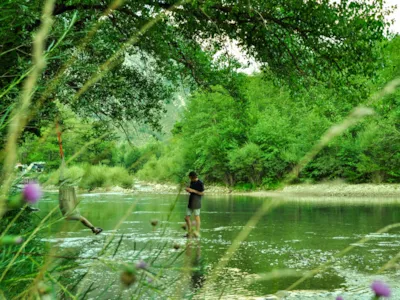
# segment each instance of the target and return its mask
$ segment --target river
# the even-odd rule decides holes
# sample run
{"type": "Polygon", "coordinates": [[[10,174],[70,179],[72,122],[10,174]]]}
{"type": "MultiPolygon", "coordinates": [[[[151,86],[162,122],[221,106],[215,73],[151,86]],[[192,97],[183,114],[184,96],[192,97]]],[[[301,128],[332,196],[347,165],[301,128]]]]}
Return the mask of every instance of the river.
{"type": "MultiPolygon", "coordinates": [[[[378,279],[385,281],[392,287],[393,299],[400,299],[400,270],[392,268],[377,275],[378,270],[400,251],[400,228],[394,229],[386,233],[374,234],[381,228],[400,221],[400,201],[388,199],[374,199],[326,198],[279,200],[279,205],[267,212],[253,228],[229,261],[210,283],[208,279],[213,270],[251,217],[255,214],[264,202],[271,202],[273,199],[234,195],[204,196],[201,214],[201,238],[186,240],[182,227],[187,201],[187,196],[151,194],[82,194],[79,211],[96,226],[102,227],[105,231],[97,236],[77,222],[60,221],[50,228],[42,232],[42,240],[49,244],[58,256],[79,257],[73,260],[66,259],[64,263],[73,265],[61,275],[66,285],[86,274],[75,289],[89,299],[135,298],[144,299],[188,298],[227,299],[274,299],[270,295],[286,289],[300,277],[286,277],[260,282],[261,275],[279,269],[288,269],[302,273],[334,260],[325,270],[295,287],[293,292],[281,292],[285,299],[334,299],[338,295],[342,295],[347,299],[371,299],[372,294],[369,287],[373,280],[378,279]],[[141,281],[126,289],[120,282],[120,274],[126,264],[134,264],[142,258],[148,265],[147,271],[139,271],[136,278],[141,281]],[[356,247],[341,257],[336,257],[342,250],[351,245],[356,247]],[[366,235],[370,239],[365,243],[356,243],[366,235]],[[152,219],[159,221],[154,228],[151,223],[152,219]]],[[[57,194],[48,193],[39,205],[39,215],[44,216],[57,204],[57,194]]],[[[55,217],[61,216],[58,210],[55,217]]]]}

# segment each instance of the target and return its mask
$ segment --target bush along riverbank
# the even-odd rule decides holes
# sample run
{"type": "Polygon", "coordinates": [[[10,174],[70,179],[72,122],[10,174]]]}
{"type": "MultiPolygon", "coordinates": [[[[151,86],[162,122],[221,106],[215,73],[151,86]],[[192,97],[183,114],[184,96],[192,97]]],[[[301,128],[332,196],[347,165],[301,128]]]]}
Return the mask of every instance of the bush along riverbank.
{"type": "MultiPolygon", "coordinates": [[[[133,187],[133,177],[124,167],[112,167],[101,165],[95,165],[83,164],[69,167],[64,170],[64,177],[66,180],[67,184],[74,185],[83,190],[92,191],[96,189],[101,189],[105,191],[109,189],[116,189],[117,186],[121,190],[129,189],[130,191],[133,187]]],[[[38,179],[41,184],[48,190],[54,189],[59,185],[60,172],[59,170],[46,174],[41,174],[38,179]]]]}

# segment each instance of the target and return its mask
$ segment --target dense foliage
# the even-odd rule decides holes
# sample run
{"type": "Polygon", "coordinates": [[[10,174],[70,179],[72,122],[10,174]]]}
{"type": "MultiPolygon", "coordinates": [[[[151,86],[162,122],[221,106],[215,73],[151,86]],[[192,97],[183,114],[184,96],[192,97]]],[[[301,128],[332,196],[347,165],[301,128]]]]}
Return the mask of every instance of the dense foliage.
{"type": "MultiPolygon", "coordinates": [[[[339,3],[326,0],[306,2],[295,0],[225,2],[221,1],[184,1],[175,7],[173,1],[56,1],[53,13],[55,20],[46,49],[48,67],[39,81],[33,100],[39,110],[31,116],[31,123],[25,130],[41,136],[40,128],[44,123],[53,121],[58,114],[54,99],[69,106],[82,116],[96,118],[122,128],[125,120],[143,121],[157,127],[159,116],[175,85],[181,81],[198,86],[222,85],[229,90],[236,86],[231,84],[232,72],[239,66],[224,55],[214,62],[211,56],[225,47],[228,40],[236,41],[242,49],[279,78],[287,78],[292,85],[302,82],[308,85],[317,80],[329,84],[346,81],[351,85],[355,85],[351,77],[357,74],[373,74],[376,69],[376,60],[380,55],[375,42],[381,41],[387,24],[385,20],[384,1],[376,0],[365,3],[346,0],[339,3]],[[158,16],[155,22],[147,27],[158,16]]],[[[31,61],[32,36],[40,24],[42,0],[24,2],[5,0],[0,3],[0,18],[5,25],[0,29],[1,47],[0,81],[1,95],[0,114],[6,117],[10,107],[18,98],[21,82],[29,72],[31,61]]]]}
{"type": "MultiPolygon", "coordinates": [[[[132,173],[137,173],[138,178],[166,182],[182,180],[189,169],[196,169],[210,182],[247,187],[262,186],[268,188],[276,186],[310,149],[330,126],[341,121],[356,104],[364,103],[351,90],[331,88],[320,85],[294,91],[287,85],[277,85],[260,74],[255,76],[235,75],[235,94],[220,85],[193,94],[173,130],[173,136],[166,145],[153,139],[146,146],[140,147],[121,141],[121,135],[111,134],[103,135],[107,130],[102,123],[81,118],[62,104],[58,104],[63,130],[64,149],[68,160],[89,140],[96,141],[86,146],[88,150],[75,157],[73,163],[100,164],[111,167],[123,167],[132,173]]],[[[344,135],[331,142],[300,174],[300,181],[314,181],[342,179],[352,182],[399,182],[399,127],[398,92],[384,98],[374,104],[376,114],[354,127],[346,131],[344,135]]],[[[58,146],[53,125],[40,129],[49,136],[44,140],[29,134],[20,150],[20,162],[27,163],[37,160],[47,161],[50,169],[58,167],[58,146]]],[[[387,82],[400,75],[400,57],[396,49],[400,49],[400,39],[396,37],[385,45],[383,67],[372,80],[361,76],[357,79],[368,87],[371,94],[381,89],[387,82]]],[[[101,172],[90,174],[88,167],[84,166],[72,171],[87,179],[78,184],[83,188],[91,189],[97,186],[110,186],[111,181],[105,178],[96,179],[101,172]]],[[[115,185],[129,186],[129,179],[117,181],[115,185]]]]}
{"type": "MultiPolygon", "coordinates": [[[[243,77],[240,81],[240,96],[236,97],[220,86],[216,86],[210,91],[199,92],[193,95],[181,120],[174,127],[174,137],[159,159],[154,157],[138,174],[140,178],[164,180],[176,179],[175,172],[183,177],[188,170],[193,168],[199,171],[206,180],[231,185],[243,185],[272,187],[279,183],[319,139],[326,130],[343,119],[357,102],[353,103],[340,91],[320,85],[291,93],[287,86],[276,86],[259,76],[243,77]]],[[[300,181],[308,180],[317,181],[333,179],[342,179],[352,182],[400,182],[400,142],[399,127],[400,121],[399,92],[383,98],[374,104],[375,114],[354,127],[347,130],[344,135],[333,141],[300,173],[300,181]]],[[[386,60],[384,67],[372,81],[364,79],[372,93],[381,89],[386,82],[399,76],[400,67],[399,60],[400,38],[396,37],[388,44],[385,50],[386,60]]]]}

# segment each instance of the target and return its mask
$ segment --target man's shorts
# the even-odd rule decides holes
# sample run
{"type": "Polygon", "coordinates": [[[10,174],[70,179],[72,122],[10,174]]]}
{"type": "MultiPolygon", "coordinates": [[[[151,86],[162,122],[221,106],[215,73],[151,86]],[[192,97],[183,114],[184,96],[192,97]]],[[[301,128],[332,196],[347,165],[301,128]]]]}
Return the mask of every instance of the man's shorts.
{"type": "Polygon", "coordinates": [[[60,188],[59,199],[59,203],[60,209],[64,217],[68,218],[69,219],[79,219],[80,215],[80,213],[78,209],[77,208],[78,201],[77,201],[75,192],[73,187],[62,187],[60,188]]]}
{"type": "Polygon", "coordinates": [[[191,216],[193,214],[196,216],[200,216],[200,209],[193,209],[187,208],[186,215],[187,216],[191,216]]]}

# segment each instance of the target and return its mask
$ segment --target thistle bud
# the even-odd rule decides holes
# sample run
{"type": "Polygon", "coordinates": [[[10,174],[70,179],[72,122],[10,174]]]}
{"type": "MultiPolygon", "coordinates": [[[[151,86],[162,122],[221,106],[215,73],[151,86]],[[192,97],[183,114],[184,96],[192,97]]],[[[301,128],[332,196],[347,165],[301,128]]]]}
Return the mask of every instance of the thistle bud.
{"type": "Polygon", "coordinates": [[[49,298],[45,296],[47,296],[50,295],[52,291],[51,287],[42,282],[40,282],[37,284],[37,288],[38,292],[42,299],[45,297],[45,298],[49,298]]]}
{"type": "Polygon", "coordinates": [[[136,273],[134,268],[132,267],[126,267],[124,271],[121,274],[120,280],[127,288],[136,282],[136,273]]]}

